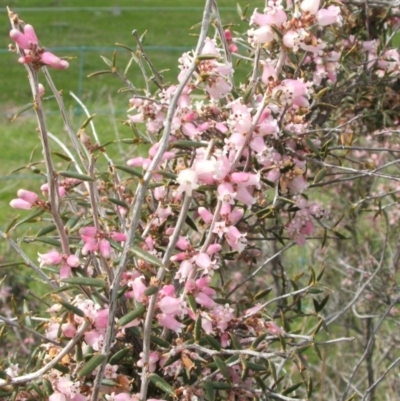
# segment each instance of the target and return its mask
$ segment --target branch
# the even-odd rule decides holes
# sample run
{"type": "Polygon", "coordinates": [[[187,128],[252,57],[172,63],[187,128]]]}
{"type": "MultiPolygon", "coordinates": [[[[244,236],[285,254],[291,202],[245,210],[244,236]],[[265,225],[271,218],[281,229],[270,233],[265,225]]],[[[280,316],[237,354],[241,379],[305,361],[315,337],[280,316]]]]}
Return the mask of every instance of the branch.
{"type": "Polygon", "coordinates": [[[74,338],[69,341],[65,347],[61,350],[59,354],[46,365],[42,368],[35,372],[24,375],[19,377],[11,378],[6,380],[0,379],[0,387],[12,384],[17,385],[23,384],[42,377],[47,371],[51,369],[61,361],[72,349],[78,342],[84,334],[87,329],[91,324],[89,321],[86,321],[76,334],[74,338]]]}

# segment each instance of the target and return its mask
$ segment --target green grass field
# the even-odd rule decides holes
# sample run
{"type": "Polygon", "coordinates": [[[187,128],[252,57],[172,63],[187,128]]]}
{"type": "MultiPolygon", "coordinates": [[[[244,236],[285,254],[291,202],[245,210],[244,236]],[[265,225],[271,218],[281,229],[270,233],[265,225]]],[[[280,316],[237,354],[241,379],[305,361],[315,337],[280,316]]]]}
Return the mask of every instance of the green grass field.
{"type": "MultiPolygon", "coordinates": [[[[117,50],[117,65],[122,71],[130,57],[126,51],[114,45],[118,42],[135,48],[136,43],[131,33],[135,28],[140,35],[147,31],[144,43],[148,49],[148,55],[159,70],[168,70],[163,73],[166,82],[175,82],[178,71],[177,60],[185,49],[195,46],[198,29],[189,29],[201,21],[204,0],[191,0],[189,8],[187,1],[179,0],[120,0],[117,7],[112,0],[98,0],[90,7],[83,7],[81,2],[76,0],[50,1],[23,0],[7,1],[1,0],[3,34],[0,38],[0,79],[1,93],[0,127],[2,138],[2,147],[0,169],[0,179],[3,184],[0,189],[0,226],[14,213],[7,204],[20,186],[35,189],[40,185],[40,177],[24,169],[15,174],[9,175],[14,169],[28,164],[32,150],[40,144],[35,130],[36,124],[33,113],[27,112],[13,122],[9,121],[15,112],[31,101],[31,97],[24,67],[16,62],[17,56],[7,51],[8,45],[11,41],[8,36],[9,23],[5,6],[18,13],[21,19],[34,26],[42,46],[64,57],[70,57],[70,69],[63,71],[50,71],[58,89],[63,91],[64,99],[77,130],[85,118],[80,109],[69,95],[70,90],[78,95],[96,116],[95,121],[101,140],[108,140],[115,135],[114,119],[121,120],[126,118],[127,100],[130,95],[117,93],[122,84],[114,76],[87,77],[90,73],[107,68],[99,55],[111,58],[114,50],[117,50]],[[42,12],[34,7],[42,7],[42,12]]],[[[236,10],[236,1],[222,0],[219,2],[223,24],[233,24],[233,29],[246,30],[246,22],[241,21],[236,10]]],[[[58,117],[56,103],[51,100],[45,104],[49,130],[64,139],[62,120],[58,117]]],[[[133,65],[128,76],[139,87],[144,84],[137,66],[133,65]]],[[[118,124],[121,137],[131,135],[127,128],[118,124]]],[[[40,149],[37,148],[32,161],[41,160],[40,149]]],[[[263,1],[253,1],[251,6],[263,7],[263,1]]]]}

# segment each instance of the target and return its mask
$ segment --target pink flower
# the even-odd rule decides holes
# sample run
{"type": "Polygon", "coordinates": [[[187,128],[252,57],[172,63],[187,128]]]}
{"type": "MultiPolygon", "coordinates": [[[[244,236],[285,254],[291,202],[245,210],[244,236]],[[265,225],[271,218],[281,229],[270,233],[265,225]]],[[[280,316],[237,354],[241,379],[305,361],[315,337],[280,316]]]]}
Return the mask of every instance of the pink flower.
{"type": "Polygon", "coordinates": [[[231,91],[232,87],[231,83],[223,76],[218,76],[207,80],[206,89],[207,93],[209,94],[212,99],[219,99],[225,96],[231,91]]]}
{"type": "Polygon", "coordinates": [[[30,203],[18,198],[19,199],[13,199],[9,204],[12,208],[26,210],[28,210],[32,208],[32,204],[30,204],[30,203]]]}
{"type": "Polygon", "coordinates": [[[320,4],[320,0],[303,0],[300,6],[301,10],[305,12],[309,12],[311,14],[316,14],[319,8],[320,4]]]}
{"type": "Polygon", "coordinates": [[[75,255],[69,255],[66,261],[68,265],[75,268],[80,266],[80,262],[79,258],[75,255]]]}
{"type": "MultiPolygon", "coordinates": [[[[160,358],[157,352],[153,351],[151,351],[149,355],[148,368],[149,372],[151,373],[155,371],[157,366],[157,362],[158,362],[160,358]]],[[[143,352],[141,352],[140,355],[141,358],[138,360],[137,365],[137,366],[142,367],[144,366],[143,359],[143,352]]]]}
{"type": "Polygon", "coordinates": [[[177,321],[174,316],[162,313],[157,315],[157,318],[159,325],[168,329],[174,331],[179,334],[185,326],[185,325],[177,321]]]}
{"type": "Polygon", "coordinates": [[[317,16],[317,21],[318,25],[322,27],[325,26],[337,23],[338,25],[342,25],[342,19],[340,7],[332,5],[326,9],[322,9],[318,11],[317,16]]]}
{"type": "Polygon", "coordinates": [[[17,196],[21,199],[22,199],[29,203],[33,205],[34,204],[38,201],[38,196],[36,193],[22,189],[21,189],[17,191],[17,196]]]}
{"type": "Polygon", "coordinates": [[[267,85],[268,84],[272,81],[278,80],[277,79],[277,75],[275,67],[272,63],[273,62],[263,61],[263,60],[260,62],[263,67],[263,70],[261,79],[263,83],[267,85]]]}
{"type": "Polygon", "coordinates": [[[221,251],[222,250],[222,246],[220,244],[216,243],[215,244],[211,244],[207,249],[207,254],[211,256],[212,255],[221,251]]]}
{"type": "Polygon", "coordinates": [[[24,33],[16,29],[12,29],[10,32],[10,38],[14,40],[20,48],[21,48],[25,50],[30,50],[35,49],[38,45],[38,40],[36,36],[35,32],[32,26],[28,24],[26,24],[23,29],[24,33]]]}
{"type": "Polygon", "coordinates": [[[78,382],[73,382],[67,378],[59,378],[61,379],[57,380],[55,386],[58,391],[62,394],[66,396],[68,400],[75,401],[81,400],[81,399],[85,400],[86,398],[87,397],[80,398],[76,398],[80,393],[80,383],[78,382]]]}
{"type": "Polygon", "coordinates": [[[266,10],[266,14],[262,14],[258,13],[256,8],[253,13],[252,17],[250,19],[250,24],[253,25],[263,26],[268,25],[273,25],[280,26],[284,24],[287,20],[287,15],[283,9],[275,8],[270,9],[266,10]]]}
{"type": "Polygon", "coordinates": [[[18,199],[14,199],[10,202],[10,206],[17,209],[23,209],[28,210],[32,208],[39,200],[38,195],[35,193],[27,190],[21,189],[20,188],[17,192],[18,199]]]}
{"type": "Polygon", "coordinates": [[[104,309],[97,311],[97,315],[94,322],[94,327],[95,325],[96,329],[103,329],[107,328],[108,324],[108,321],[109,309],[104,309]]]}
{"type": "Polygon", "coordinates": [[[255,29],[252,29],[248,30],[248,39],[250,44],[254,46],[254,45],[259,44],[267,44],[273,41],[274,39],[274,32],[270,26],[268,25],[264,25],[259,28],[255,29]]]}
{"type": "Polygon", "coordinates": [[[70,323],[63,323],[61,327],[62,332],[65,337],[70,338],[74,337],[76,333],[76,326],[70,323]]]}
{"type": "Polygon", "coordinates": [[[132,291],[125,294],[128,298],[132,298],[132,297],[138,302],[143,302],[145,297],[144,293],[148,287],[143,283],[142,279],[144,279],[144,276],[140,276],[129,282],[128,284],[132,289],[132,291]]]}
{"type": "Polygon", "coordinates": [[[224,203],[233,204],[237,194],[234,190],[232,184],[224,182],[225,183],[220,184],[217,189],[218,195],[218,199],[224,203]]]}
{"type": "Polygon", "coordinates": [[[55,251],[50,251],[50,252],[43,254],[39,254],[38,253],[39,257],[38,261],[40,262],[40,266],[47,265],[58,265],[63,260],[62,256],[59,252],[55,251]]]}
{"type": "Polygon", "coordinates": [[[127,393],[121,393],[117,394],[113,393],[111,395],[107,395],[105,396],[107,401],[137,401],[137,398],[130,397],[132,396],[131,395],[127,393]]]}
{"type": "Polygon", "coordinates": [[[271,321],[270,322],[266,322],[265,325],[269,333],[273,335],[283,335],[285,334],[284,330],[275,323],[276,322],[271,321]]]}
{"type": "Polygon", "coordinates": [[[215,41],[207,37],[205,40],[203,49],[202,50],[201,54],[213,54],[219,56],[219,53],[216,47],[215,41]]]}
{"type": "Polygon", "coordinates": [[[106,258],[104,259],[109,259],[111,255],[111,246],[109,242],[105,239],[101,239],[99,243],[99,251],[102,257],[106,258]]]}
{"type": "MultiPolygon", "coordinates": [[[[40,188],[43,194],[47,196],[49,191],[49,187],[47,182],[40,187],[40,188]]],[[[61,198],[65,196],[66,191],[64,186],[59,186],[58,189],[59,197],[61,198]]]]}
{"type": "Polygon", "coordinates": [[[177,281],[178,279],[180,283],[184,282],[190,275],[192,272],[194,268],[193,264],[187,260],[183,260],[178,271],[177,272],[174,277],[177,281]]]}
{"type": "Polygon", "coordinates": [[[127,238],[126,234],[119,232],[115,232],[117,231],[110,233],[110,238],[117,242],[125,242],[127,238]]]}
{"type": "Polygon", "coordinates": [[[234,226],[229,226],[229,231],[225,235],[226,239],[228,243],[232,249],[237,251],[240,253],[244,250],[247,244],[246,234],[244,234],[240,233],[238,229],[234,226]]]}
{"type": "Polygon", "coordinates": [[[87,345],[91,346],[95,351],[99,351],[103,345],[104,339],[104,334],[97,330],[92,330],[90,331],[85,333],[84,338],[85,341],[87,345]]]}
{"type": "Polygon", "coordinates": [[[187,238],[180,236],[177,242],[176,243],[175,247],[181,250],[186,250],[191,247],[190,242],[187,238]]]}
{"type": "Polygon", "coordinates": [[[199,187],[198,182],[198,177],[196,173],[193,169],[187,168],[189,169],[182,170],[179,174],[177,178],[177,182],[180,184],[177,190],[179,194],[180,193],[186,192],[187,196],[192,196],[192,192],[199,187]]]}
{"type": "Polygon", "coordinates": [[[181,305],[182,301],[180,299],[170,296],[166,296],[160,300],[158,304],[158,305],[160,309],[164,314],[175,315],[179,315],[186,309],[181,305]]]}
{"type": "Polygon", "coordinates": [[[232,183],[241,184],[244,186],[251,186],[253,185],[258,186],[260,182],[260,175],[258,174],[254,174],[246,172],[234,172],[236,173],[232,173],[230,177],[232,183]]]}
{"type": "Polygon", "coordinates": [[[65,60],[63,60],[53,54],[54,53],[48,52],[43,52],[41,56],[41,59],[42,63],[56,69],[65,69],[69,67],[69,63],[65,60]]]}
{"type": "Polygon", "coordinates": [[[39,47],[37,37],[33,28],[31,25],[28,24],[23,27],[24,32],[23,33],[19,30],[13,28],[10,32],[10,36],[16,43],[21,49],[25,50],[25,56],[21,57],[18,61],[22,63],[34,63],[37,65],[47,65],[53,68],[58,69],[64,69],[68,68],[69,64],[66,60],[63,60],[53,54],[53,53],[45,51],[39,47]]]}
{"type": "Polygon", "coordinates": [[[200,292],[195,295],[195,299],[198,304],[201,305],[206,308],[210,308],[214,306],[215,302],[205,293],[204,292],[200,292]]]}

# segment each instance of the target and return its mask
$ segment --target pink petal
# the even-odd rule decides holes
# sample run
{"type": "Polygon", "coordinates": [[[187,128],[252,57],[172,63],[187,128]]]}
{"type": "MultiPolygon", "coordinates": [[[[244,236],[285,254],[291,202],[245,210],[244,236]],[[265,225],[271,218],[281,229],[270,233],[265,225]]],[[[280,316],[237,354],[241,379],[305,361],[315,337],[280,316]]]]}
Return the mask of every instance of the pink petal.
{"type": "Polygon", "coordinates": [[[35,204],[38,200],[39,199],[37,194],[33,192],[22,189],[19,189],[17,192],[17,196],[27,202],[31,204],[31,205],[35,204]]]}
{"type": "Polygon", "coordinates": [[[23,199],[17,198],[18,199],[13,199],[9,204],[12,208],[28,210],[32,208],[32,205],[28,202],[24,201],[23,199]]]}
{"type": "Polygon", "coordinates": [[[61,60],[61,59],[50,52],[43,52],[41,56],[41,60],[44,64],[48,65],[53,68],[58,69],[64,69],[68,68],[69,64],[66,60],[61,60]]]}

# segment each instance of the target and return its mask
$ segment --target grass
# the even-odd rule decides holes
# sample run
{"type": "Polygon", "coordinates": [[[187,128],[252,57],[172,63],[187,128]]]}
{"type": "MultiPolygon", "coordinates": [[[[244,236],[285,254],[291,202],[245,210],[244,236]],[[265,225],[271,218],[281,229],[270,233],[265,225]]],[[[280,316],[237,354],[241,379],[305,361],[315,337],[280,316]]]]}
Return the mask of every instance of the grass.
{"type": "MultiPolygon", "coordinates": [[[[115,129],[112,120],[111,107],[116,110],[115,117],[120,120],[126,119],[128,94],[118,94],[118,89],[123,85],[111,76],[101,76],[89,79],[87,74],[107,68],[99,55],[111,58],[117,41],[135,48],[136,44],[131,32],[135,28],[140,35],[147,31],[144,43],[149,49],[148,55],[159,70],[167,70],[164,75],[166,81],[175,82],[178,71],[177,60],[184,49],[192,48],[196,44],[198,28],[189,29],[201,21],[204,0],[192,0],[189,8],[185,0],[171,0],[167,4],[172,10],[167,10],[165,0],[120,0],[117,7],[112,0],[100,0],[95,3],[96,9],[82,8],[82,2],[75,0],[58,1],[40,0],[8,1],[0,0],[0,5],[5,10],[0,19],[4,27],[10,26],[5,9],[6,5],[19,14],[20,18],[34,26],[40,41],[48,50],[64,48],[56,52],[59,56],[70,57],[70,68],[65,71],[52,71],[52,75],[58,89],[63,91],[66,104],[74,123],[74,128],[78,129],[84,118],[76,104],[67,94],[71,91],[76,93],[96,116],[95,122],[101,138],[107,140],[113,137],[115,129]],[[53,10],[40,12],[28,8],[45,7],[53,10]],[[74,10],[58,11],[61,7],[78,7],[74,10]],[[136,7],[135,11],[123,7],[136,7]],[[92,49],[101,47],[102,51],[92,49]],[[100,7],[108,7],[113,9],[105,9],[100,7]]],[[[0,70],[1,102],[0,124],[2,136],[2,149],[0,169],[0,178],[4,184],[0,192],[0,224],[7,220],[10,213],[8,203],[15,195],[16,190],[23,185],[35,190],[40,182],[39,177],[31,174],[28,170],[21,170],[19,179],[8,176],[9,172],[28,163],[31,151],[39,144],[35,119],[32,113],[26,113],[12,123],[9,118],[18,110],[31,101],[30,93],[25,70],[16,60],[16,55],[5,51],[10,43],[6,28],[0,40],[0,70]]],[[[227,24],[236,24],[234,28],[239,30],[246,29],[246,23],[240,21],[236,9],[236,2],[229,0],[220,0],[222,21],[227,24]]],[[[54,101],[46,103],[49,130],[58,135],[64,135],[62,122],[57,113],[57,107],[54,101]]],[[[117,55],[117,65],[123,71],[130,55],[125,50],[119,49],[117,55]]],[[[135,83],[142,82],[138,67],[132,66],[128,77],[135,83]]],[[[41,156],[38,150],[32,160],[40,160],[41,156]]],[[[124,126],[120,126],[121,134],[129,134],[124,126]]],[[[263,7],[263,1],[255,1],[254,6],[263,7]]]]}

